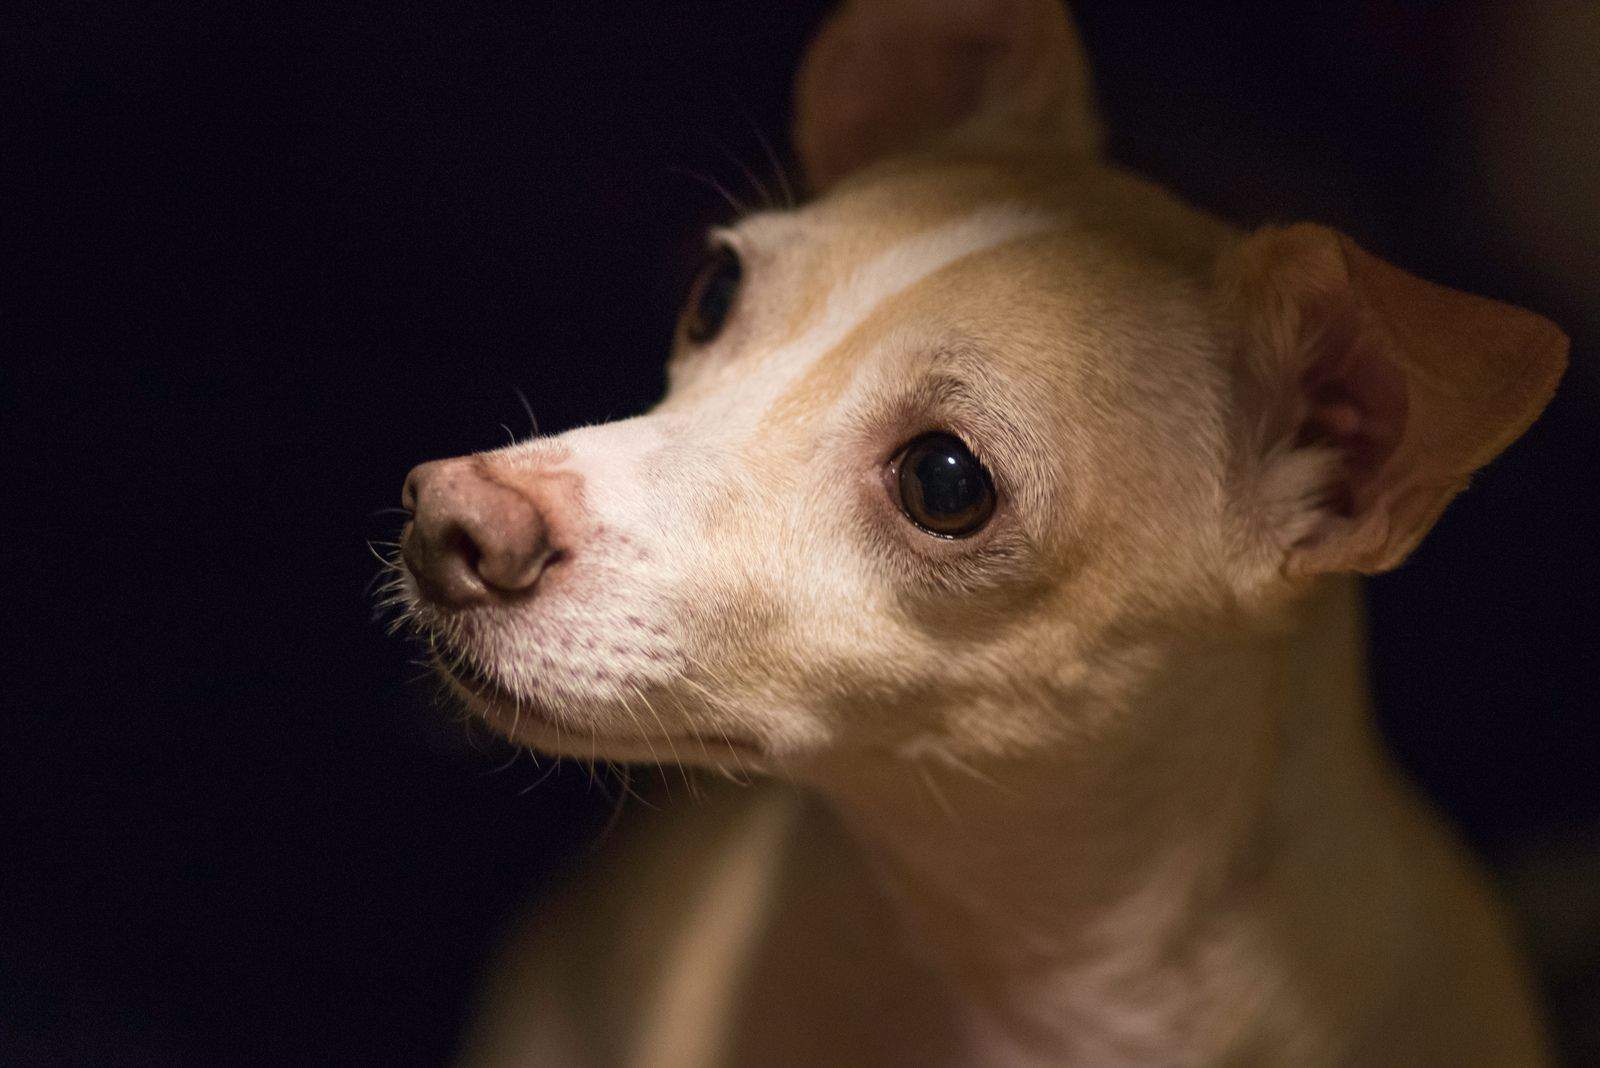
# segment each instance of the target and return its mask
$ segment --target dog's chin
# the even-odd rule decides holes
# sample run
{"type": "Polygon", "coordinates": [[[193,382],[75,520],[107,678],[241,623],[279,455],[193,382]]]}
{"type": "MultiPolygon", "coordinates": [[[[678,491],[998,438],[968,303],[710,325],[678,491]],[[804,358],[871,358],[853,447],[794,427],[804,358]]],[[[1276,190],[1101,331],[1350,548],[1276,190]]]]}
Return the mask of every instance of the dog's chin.
{"type": "Polygon", "coordinates": [[[436,655],[433,666],[468,710],[507,740],[551,756],[616,763],[678,764],[750,771],[763,770],[765,750],[755,739],[689,729],[671,731],[654,723],[619,729],[615,721],[637,721],[639,713],[631,709],[587,710],[581,717],[515,692],[488,673],[468,663],[448,664],[436,655]]]}

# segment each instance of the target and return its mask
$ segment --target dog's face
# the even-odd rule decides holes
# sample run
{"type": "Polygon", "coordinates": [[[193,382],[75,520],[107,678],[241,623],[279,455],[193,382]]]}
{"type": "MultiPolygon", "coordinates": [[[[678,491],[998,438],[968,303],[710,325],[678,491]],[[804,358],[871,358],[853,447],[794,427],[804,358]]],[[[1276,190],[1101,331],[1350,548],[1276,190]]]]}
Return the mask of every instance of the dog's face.
{"type": "Polygon", "coordinates": [[[1419,283],[1316,227],[1244,237],[1098,162],[1079,53],[1063,16],[1046,0],[955,19],[941,5],[859,0],[814,43],[799,85],[797,144],[821,199],[797,211],[759,214],[715,233],[678,330],[667,398],[648,415],[419,468],[410,479],[401,597],[464,699],[519,742],[576,755],[799,769],[853,756],[936,751],[958,758],[1089,743],[1105,726],[1106,690],[1136,686],[1179,634],[1247,627],[1318,573],[1391,567],[1415,543],[1466,475],[1531,421],[1560,373],[1560,336],[1536,317],[1419,283]]]}

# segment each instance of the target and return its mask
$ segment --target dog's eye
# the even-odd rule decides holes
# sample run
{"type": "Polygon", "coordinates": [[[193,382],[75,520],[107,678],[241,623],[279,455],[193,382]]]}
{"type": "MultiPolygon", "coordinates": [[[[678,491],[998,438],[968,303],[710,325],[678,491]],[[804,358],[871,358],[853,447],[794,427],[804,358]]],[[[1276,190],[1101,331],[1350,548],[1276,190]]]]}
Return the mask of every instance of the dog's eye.
{"type": "Polygon", "coordinates": [[[996,500],[993,483],[987,471],[961,440],[949,433],[935,432],[916,438],[901,451],[894,463],[901,508],[908,518],[925,531],[942,537],[955,538],[968,536],[983,526],[994,512],[996,500]]]}
{"type": "Polygon", "coordinates": [[[709,342],[720,333],[735,303],[742,277],[742,265],[736,252],[725,244],[711,250],[700,270],[691,290],[685,318],[685,336],[697,345],[709,342]]]}

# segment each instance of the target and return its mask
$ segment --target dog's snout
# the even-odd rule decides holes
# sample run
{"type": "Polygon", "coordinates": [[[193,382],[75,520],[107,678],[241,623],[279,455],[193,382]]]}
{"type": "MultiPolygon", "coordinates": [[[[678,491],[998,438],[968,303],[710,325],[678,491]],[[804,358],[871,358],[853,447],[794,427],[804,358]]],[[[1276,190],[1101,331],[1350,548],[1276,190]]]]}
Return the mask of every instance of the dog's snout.
{"type": "Polygon", "coordinates": [[[401,554],[425,597],[444,607],[462,608],[530,590],[552,556],[546,525],[535,502],[527,494],[493,479],[473,457],[423,463],[408,473],[401,501],[413,516],[402,538],[401,554]]]}

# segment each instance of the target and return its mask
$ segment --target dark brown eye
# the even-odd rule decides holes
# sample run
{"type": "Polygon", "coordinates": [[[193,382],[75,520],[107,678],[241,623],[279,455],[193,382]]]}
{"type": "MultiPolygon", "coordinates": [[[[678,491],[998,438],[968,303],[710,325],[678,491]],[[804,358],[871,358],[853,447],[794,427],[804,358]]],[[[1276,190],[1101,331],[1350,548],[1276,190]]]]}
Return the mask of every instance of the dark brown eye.
{"type": "Polygon", "coordinates": [[[948,433],[933,432],[915,439],[902,450],[894,462],[901,509],[917,526],[932,534],[949,538],[965,537],[979,530],[993,514],[996,502],[994,486],[988,472],[960,439],[948,433]]]}
{"type": "Polygon", "coordinates": [[[742,266],[736,251],[723,244],[711,250],[699,271],[691,291],[685,315],[685,335],[692,343],[703,344],[712,340],[720,333],[734,306],[742,278],[742,266]]]}

